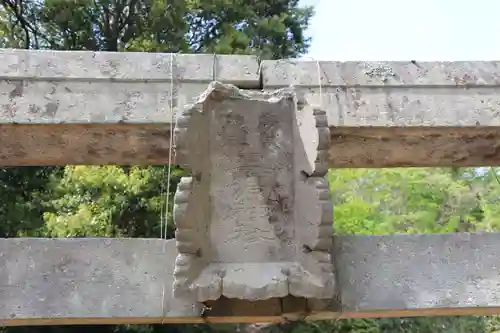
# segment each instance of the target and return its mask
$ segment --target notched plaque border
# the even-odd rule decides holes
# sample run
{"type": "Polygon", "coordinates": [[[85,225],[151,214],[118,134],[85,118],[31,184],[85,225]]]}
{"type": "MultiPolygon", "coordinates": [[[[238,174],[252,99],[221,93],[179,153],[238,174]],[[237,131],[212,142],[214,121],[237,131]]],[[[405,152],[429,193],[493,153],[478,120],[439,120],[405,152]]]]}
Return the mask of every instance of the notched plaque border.
{"type": "Polygon", "coordinates": [[[250,300],[262,300],[290,295],[304,298],[331,299],[335,295],[335,284],[332,255],[333,216],[330,190],[325,176],[328,170],[328,150],[330,143],[330,135],[325,111],[308,105],[291,87],[269,92],[242,90],[232,85],[213,82],[195,103],[184,108],[176,123],[174,130],[176,162],[190,172],[191,176],[181,178],[174,200],[174,218],[177,228],[175,233],[178,255],[175,262],[173,292],[175,298],[188,298],[201,302],[223,297],[250,300]],[[268,189],[287,185],[289,189],[275,196],[285,198],[288,203],[275,205],[269,198],[271,194],[268,189]],[[216,211],[240,215],[234,219],[223,217],[216,211]],[[234,196],[217,196],[231,186],[234,196]],[[269,134],[271,139],[259,145],[254,143],[269,134]],[[270,255],[266,247],[277,250],[270,255]],[[253,202],[261,202],[253,206],[248,206],[253,202]],[[250,182],[257,178],[257,185],[250,182]],[[260,200],[265,195],[268,201],[260,200]]]}

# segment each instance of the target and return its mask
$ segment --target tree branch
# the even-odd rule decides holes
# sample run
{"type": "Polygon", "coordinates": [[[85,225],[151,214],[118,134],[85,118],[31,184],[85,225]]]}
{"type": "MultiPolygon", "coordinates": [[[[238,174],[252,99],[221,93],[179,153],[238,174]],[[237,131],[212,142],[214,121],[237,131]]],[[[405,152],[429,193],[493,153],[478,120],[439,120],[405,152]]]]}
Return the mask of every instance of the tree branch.
{"type": "Polygon", "coordinates": [[[29,25],[25,18],[24,19],[23,13],[22,0],[18,0],[17,3],[7,0],[1,0],[1,3],[4,8],[12,13],[13,13],[16,18],[16,22],[15,24],[16,26],[19,22],[21,25],[21,27],[25,33],[25,48],[29,50],[30,42],[30,36],[29,25]]]}
{"type": "Polygon", "coordinates": [[[25,48],[29,49],[31,45],[31,41],[30,32],[35,38],[35,46],[38,47],[39,42],[38,37],[42,38],[49,44],[51,48],[57,48],[57,44],[45,35],[40,32],[36,27],[28,21],[24,15],[23,4],[22,0],[17,0],[17,3],[13,0],[0,0],[0,4],[5,8],[5,10],[13,14],[17,21],[15,25],[20,22],[21,27],[24,31],[26,36],[25,44],[25,48]]]}

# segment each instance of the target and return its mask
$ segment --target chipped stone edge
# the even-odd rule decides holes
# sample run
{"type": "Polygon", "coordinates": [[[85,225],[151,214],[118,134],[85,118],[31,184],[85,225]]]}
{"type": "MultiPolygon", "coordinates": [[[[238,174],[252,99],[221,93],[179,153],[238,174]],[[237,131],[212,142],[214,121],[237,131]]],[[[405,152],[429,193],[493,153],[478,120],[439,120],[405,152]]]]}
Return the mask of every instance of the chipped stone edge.
{"type": "Polygon", "coordinates": [[[311,241],[313,245],[308,248],[299,259],[298,265],[294,266],[288,275],[289,279],[289,293],[293,296],[321,300],[330,300],[335,296],[336,290],[335,275],[333,263],[333,259],[334,253],[331,252],[332,248],[333,233],[332,208],[331,196],[327,180],[320,177],[312,177],[307,180],[316,190],[321,212],[317,226],[316,238],[311,241]]]}
{"type": "MultiPolygon", "coordinates": [[[[319,220],[317,224],[316,237],[304,257],[301,258],[302,262],[289,276],[289,291],[291,295],[301,297],[317,299],[330,299],[334,297],[335,293],[335,284],[333,264],[333,255],[331,252],[331,246],[333,238],[333,205],[328,181],[326,178],[329,166],[330,130],[328,125],[326,111],[318,107],[313,107],[312,111],[315,121],[315,127],[318,140],[317,148],[317,153],[314,170],[309,174],[305,180],[309,185],[315,187],[320,208],[319,220]],[[311,261],[319,271],[314,272],[307,269],[306,261],[311,261]]],[[[304,109],[307,103],[303,94],[297,93],[296,105],[298,109],[304,109]]]]}
{"type": "Polygon", "coordinates": [[[191,240],[192,234],[196,232],[189,223],[188,219],[186,223],[183,218],[186,214],[188,207],[189,195],[191,191],[192,181],[192,177],[182,177],[181,179],[174,197],[174,209],[173,214],[177,229],[175,233],[176,246],[178,254],[175,260],[173,291],[174,297],[178,298],[181,296],[183,287],[189,284],[188,278],[190,267],[195,264],[197,247],[191,240]]]}
{"type": "Polygon", "coordinates": [[[326,110],[317,107],[313,107],[313,112],[316,122],[316,128],[318,136],[317,157],[315,164],[315,171],[311,176],[321,177],[325,177],[328,171],[329,167],[329,151],[331,142],[329,125],[328,123],[326,110]]]}
{"type": "MultiPolygon", "coordinates": [[[[183,177],[174,198],[174,217],[177,228],[176,233],[176,246],[179,253],[175,261],[173,292],[174,298],[191,298],[200,302],[217,299],[222,296],[243,299],[258,299],[262,300],[277,297],[285,297],[288,293],[294,296],[324,299],[330,299],[334,294],[333,265],[330,252],[333,233],[332,209],[328,182],[325,178],[328,168],[328,152],[330,141],[330,135],[325,111],[314,107],[313,112],[318,137],[317,154],[314,171],[307,179],[316,189],[321,211],[320,220],[317,226],[316,238],[310,252],[304,257],[299,257],[290,268],[279,267],[276,278],[265,285],[246,285],[233,281],[228,281],[227,292],[223,291],[224,265],[216,265],[207,271],[209,264],[200,251],[200,247],[197,243],[198,232],[195,224],[200,221],[190,221],[187,217],[191,194],[196,182],[196,177],[183,177]],[[305,261],[310,264],[314,263],[314,272],[304,267],[305,261]]],[[[179,117],[174,130],[176,136],[174,149],[177,161],[182,167],[192,172],[193,169],[189,160],[195,154],[188,146],[188,134],[191,122],[197,114],[201,115],[203,105],[209,98],[213,100],[234,99],[249,99],[273,102],[283,99],[293,99],[298,107],[302,106],[303,98],[298,98],[294,88],[290,86],[270,92],[241,90],[233,85],[213,81],[199,97],[194,104],[186,106],[179,117]]]]}

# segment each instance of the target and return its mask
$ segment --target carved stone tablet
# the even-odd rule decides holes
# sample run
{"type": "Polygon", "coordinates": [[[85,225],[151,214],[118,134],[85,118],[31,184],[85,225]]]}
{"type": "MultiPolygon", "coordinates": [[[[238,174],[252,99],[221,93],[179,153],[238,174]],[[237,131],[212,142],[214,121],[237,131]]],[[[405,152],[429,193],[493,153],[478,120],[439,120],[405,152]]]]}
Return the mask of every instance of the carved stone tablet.
{"type": "Polygon", "coordinates": [[[290,295],[300,297],[330,299],[334,293],[334,276],[330,251],[332,244],[333,218],[329,187],[325,177],[328,167],[329,132],[325,112],[302,105],[292,88],[269,92],[241,90],[234,86],[213,82],[195,104],[184,109],[176,124],[176,162],[191,172],[192,176],[182,178],[175,196],[174,217],[177,228],[176,237],[179,254],[176,260],[174,275],[174,297],[190,297],[198,301],[214,300],[222,296],[250,300],[259,300],[290,295]]]}

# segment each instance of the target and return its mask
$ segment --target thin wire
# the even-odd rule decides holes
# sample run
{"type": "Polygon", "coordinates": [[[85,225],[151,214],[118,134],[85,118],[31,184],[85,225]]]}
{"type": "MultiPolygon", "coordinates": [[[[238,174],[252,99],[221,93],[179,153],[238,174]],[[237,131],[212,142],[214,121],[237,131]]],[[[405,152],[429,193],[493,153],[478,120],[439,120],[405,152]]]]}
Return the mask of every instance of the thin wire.
{"type": "Polygon", "coordinates": [[[322,83],[321,70],[321,66],[319,60],[316,60],[317,68],[318,81],[319,89],[320,107],[321,108],[323,109],[323,98],[322,83]]]}
{"type": "MultiPolygon", "coordinates": [[[[173,65],[174,59],[174,55],[175,54],[171,53],[170,70],[171,74],[170,95],[170,101],[169,106],[171,114],[170,125],[170,136],[169,155],[169,159],[167,175],[168,176],[167,183],[166,199],[165,210],[165,221],[168,214],[169,202],[170,179],[171,177],[172,156],[174,140],[174,125],[176,117],[175,118],[174,101],[174,75],[173,71],[174,67],[173,65]]],[[[166,224],[165,226],[164,235],[164,239],[166,239],[166,224]]]]}
{"type": "MultiPolygon", "coordinates": [[[[262,83],[263,86],[263,79],[261,78],[263,78],[262,74],[263,66],[263,62],[261,58],[260,57],[259,55],[258,60],[258,64],[259,64],[257,76],[258,76],[258,80],[262,83]]],[[[261,87],[263,88],[265,87],[261,87]]]]}
{"type": "Polygon", "coordinates": [[[490,169],[490,171],[495,178],[498,184],[500,185],[500,180],[494,168],[492,167],[488,168],[490,169]]]}
{"type": "Polygon", "coordinates": [[[213,57],[213,64],[212,68],[213,76],[212,81],[216,81],[217,77],[217,56],[214,52],[213,57]]]}
{"type": "MultiPolygon", "coordinates": [[[[167,230],[167,220],[169,208],[169,197],[170,184],[171,176],[172,154],[174,140],[174,123],[176,119],[175,115],[174,106],[174,53],[170,53],[170,72],[171,76],[170,87],[170,95],[169,108],[171,113],[170,126],[169,158],[168,162],[167,179],[166,199],[165,202],[164,214],[162,214],[162,219],[164,222],[164,228],[162,228],[163,232],[160,238],[164,239],[163,246],[163,252],[166,256],[167,230]]],[[[166,273],[165,277],[162,290],[162,319],[161,324],[163,324],[166,316],[165,296],[166,288],[166,273]]]]}
{"type": "Polygon", "coordinates": [[[161,191],[160,196],[160,238],[163,239],[163,235],[164,217],[164,210],[163,212],[164,205],[163,205],[165,193],[165,187],[164,182],[165,184],[166,170],[166,165],[164,165],[162,171],[161,191]]]}

